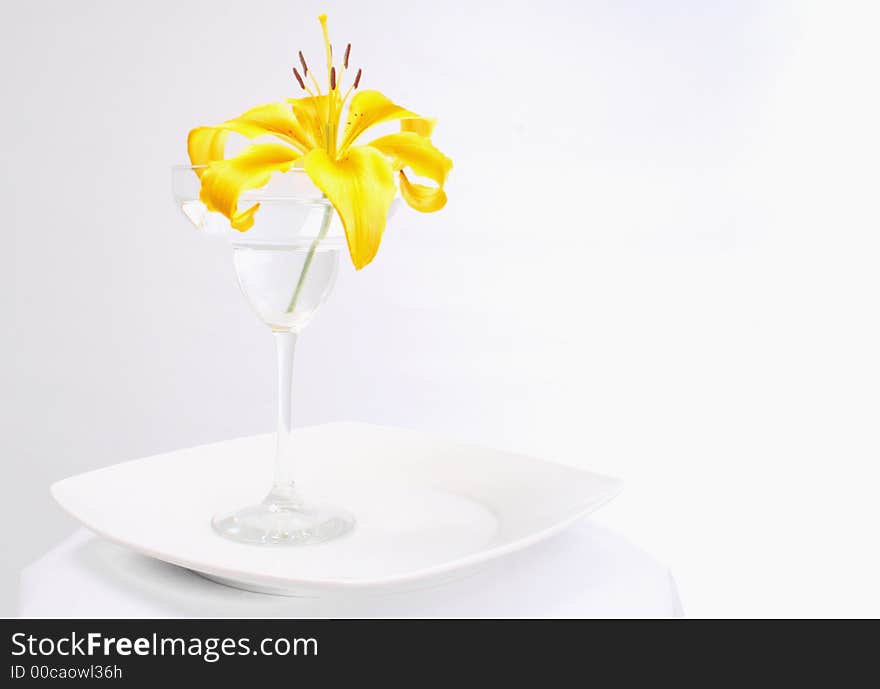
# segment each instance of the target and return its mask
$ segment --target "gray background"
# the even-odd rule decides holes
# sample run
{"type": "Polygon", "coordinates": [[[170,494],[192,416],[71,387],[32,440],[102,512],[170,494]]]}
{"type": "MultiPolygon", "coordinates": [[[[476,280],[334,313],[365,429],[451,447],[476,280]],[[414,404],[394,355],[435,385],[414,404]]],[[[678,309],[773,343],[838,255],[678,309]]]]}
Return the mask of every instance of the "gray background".
{"type": "Polygon", "coordinates": [[[572,463],[625,478],[628,489],[598,517],[673,567],[688,612],[695,615],[880,615],[877,488],[878,336],[876,321],[878,218],[877,11],[873,3],[765,2],[363,2],[34,2],[4,3],[0,25],[3,243],[2,300],[3,537],[0,612],[14,615],[18,570],[75,528],[48,497],[48,485],[59,478],[135,457],[271,429],[274,381],[272,339],[250,314],[234,282],[227,245],[192,231],[171,203],[169,165],[184,161],[187,129],[231,117],[252,105],[297,94],[289,69],[299,48],[320,59],[319,10],[327,9],[336,45],[353,41],[353,62],[365,70],[364,82],[415,110],[441,118],[435,141],[455,159],[447,210],[427,217],[403,210],[393,221],[376,262],[360,274],[345,266],[333,297],[299,342],[296,399],[301,424],[348,418],[425,429],[572,463]]]}

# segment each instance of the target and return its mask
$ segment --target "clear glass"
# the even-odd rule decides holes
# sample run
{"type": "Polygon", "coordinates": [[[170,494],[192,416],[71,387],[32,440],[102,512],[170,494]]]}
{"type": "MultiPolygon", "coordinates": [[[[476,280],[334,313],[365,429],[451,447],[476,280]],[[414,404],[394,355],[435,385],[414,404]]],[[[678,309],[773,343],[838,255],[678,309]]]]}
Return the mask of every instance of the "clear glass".
{"type": "Polygon", "coordinates": [[[199,199],[200,182],[194,167],[176,166],[172,172],[174,198],[186,217],[199,229],[228,238],[232,249],[233,263],[241,290],[256,315],[271,329],[276,342],[278,413],[274,479],[270,490],[260,503],[215,516],[212,521],[213,529],[222,536],[240,542],[255,544],[292,545],[318,543],[342,536],[354,527],[354,517],[343,509],[313,502],[301,494],[295,483],[295,464],[302,458],[294,457],[292,441],[293,425],[292,392],[294,354],[297,337],[328,297],[335,281],[341,254],[345,254],[346,244],[334,210],[304,173],[296,170],[274,177],[266,187],[244,193],[239,202],[240,209],[260,202],[253,227],[244,233],[233,230],[222,215],[209,212],[199,199]]]}

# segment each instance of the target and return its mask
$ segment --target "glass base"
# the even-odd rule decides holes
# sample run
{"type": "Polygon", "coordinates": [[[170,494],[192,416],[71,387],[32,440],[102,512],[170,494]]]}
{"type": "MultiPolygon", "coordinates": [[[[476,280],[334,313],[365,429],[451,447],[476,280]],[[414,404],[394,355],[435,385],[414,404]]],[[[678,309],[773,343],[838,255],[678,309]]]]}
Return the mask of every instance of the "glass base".
{"type": "Polygon", "coordinates": [[[260,504],[243,508],[232,513],[214,516],[211,527],[221,536],[240,543],[283,545],[303,545],[320,543],[340,537],[353,529],[355,522],[353,516],[340,508],[304,502],[294,490],[285,491],[273,490],[260,504]]]}

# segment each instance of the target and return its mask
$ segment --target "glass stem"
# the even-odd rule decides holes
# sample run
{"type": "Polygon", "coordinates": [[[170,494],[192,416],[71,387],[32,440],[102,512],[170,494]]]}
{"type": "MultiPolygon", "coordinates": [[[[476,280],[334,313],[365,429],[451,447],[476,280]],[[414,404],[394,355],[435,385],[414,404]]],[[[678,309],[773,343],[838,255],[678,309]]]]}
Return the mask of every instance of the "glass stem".
{"type": "Polygon", "coordinates": [[[292,443],[293,422],[292,407],[292,388],[294,355],[297,335],[291,331],[273,331],[277,355],[277,379],[278,405],[275,472],[272,494],[275,498],[292,499],[294,494],[292,443]]]}
{"type": "Polygon", "coordinates": [[[314,255],[319,244],[325,237],[329,229],[330,223],[332,219],[333,206],[328,203],[325,208],[321,226],[318,234],[312,242],[306,258],[296,287],[287,309],[287,313],[292,313],[296,306],[301,292],[305,283],[314,255]]]}

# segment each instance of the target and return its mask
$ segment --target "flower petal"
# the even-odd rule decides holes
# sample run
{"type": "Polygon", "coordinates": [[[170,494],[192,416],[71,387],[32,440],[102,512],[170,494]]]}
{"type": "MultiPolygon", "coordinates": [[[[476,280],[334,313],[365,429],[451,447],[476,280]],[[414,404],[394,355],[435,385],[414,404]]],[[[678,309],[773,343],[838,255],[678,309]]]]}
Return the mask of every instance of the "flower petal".
{"type": "Polygon", "coordinates": [[[424,212],[433,212],[443,207],[447,201],[443,187],[453,164],[451,159],[446,156],[433,145],[430,140],[412,131],[406,131],[385,136],[372,141],[369,145],[394,159],[394,170],[401,170],[400,185],[402,198],[414,209],[424,212]],[[403,167],[409,167],[419,176],[428,178],[437,183],[438,187],[434,188],[424,185],[411,183],[402,171],[403,167]]]}
{"type": "Polygon", "coordinates": [[[421,212],[434,212],[441,209],[446,205],[447,199],[445,191],[440,187],[431,187],[424,185],[411,183],[406,176],[403,170],[399,171],[399,179],[401,195],[408,205],[421,212]]]}
{"type": "MultiPolygon", "coordinates": [[[[290,105],[282,103],[272,103],[252,108],[238,117],[215,126],[198,127],[190,131],[188,138],[188,150],[191,162],[195,166],[202,166],[224,158],[225,144],[229,132],[235,132],[251,139],[267,135],[275,136],[298,149],[303,154],[309,147],[306,133],[296,117],[290,105]]],[[[202,170],[196,169],[197,174],[201,175],[202,170]]]]}
{"type": "Polygon", "coordinates": [[[201,177],[204,170],[201,166],[206,165],[216,160],[223,160],[225,153],[225,143],[228,135],[228,131],[214,127],[197,127],[189,132],[187,144],[189,157],[197,175],[201,177]]]}
{"type": "Polygon", "coordinates": [[[380,92],[373,90],[367,90],[356,93],[351,102],[348,111],[344,135],[339,149],[342,153],[367,129],[379,123],[406,118],[417,118],[417,115],[394,103],[380,92]]]}
{"type": "Polygon", "coordinates": [[[305,132],[306,141],[308,145],[306,150],[317,148],[328,148],[326,128],[329,118],[329,99],[327,95],[322,96],[287,99],[297,120],[305,132]]]}
{"type": "Polygon", "coordinates": [[[426,138],[430,138],[436,125],[436,118],[415,117],[413,118],[405,118],[401,120],[401,131],[409,131],[420,135],[426,138]]]}
{"type": "Polygon", "coordinates": [[[202,173],[200,198],[210,211],[218,211],[228,218],[232,227],[240,231],[247,231],[254,223],[254,215],[259,207],[257,203],[243,211],[238,211],[238,199],[243,191],[260,187],[268,182],[273,172],[289,170],[302,157],[300,153],[288,146],[272,143],[253,145],[238,155],[227,160],[218,160],[211,163],[202,173]]]}
{"type": "Polygon", "coordinates": [[[427,139],[413,132],[401,132],[381,137],[372,141],[368,145],[412,168],[418,175],[430,178],[442,186],[452,168],[452,160],[446,156],[427,139]]]}
{"type": "Polygon", "coordinates": [[[236,132],[249,138],[256,138],[260,136],[270,134],[278,137],[304,151],[308,148],[307,136],[301,124],[296,117],[290,104],[282,103],[271,103],[253,108],[238,117],[225,123],[220,126],[236,132]]]}
{"type": "Polygon", "coordinates": [[[337,210],[344,226],[350,254],[355,267],[359,270],[371,262],[377,252],[385,226],[389,208],[395,194],[394,176],[388,160],[377,150],[369,147],[351,147],[338,161],[321,149],[315,149],[309,152],[303,160],[304,169],[315,184],[326,196],[337,210]]]}

